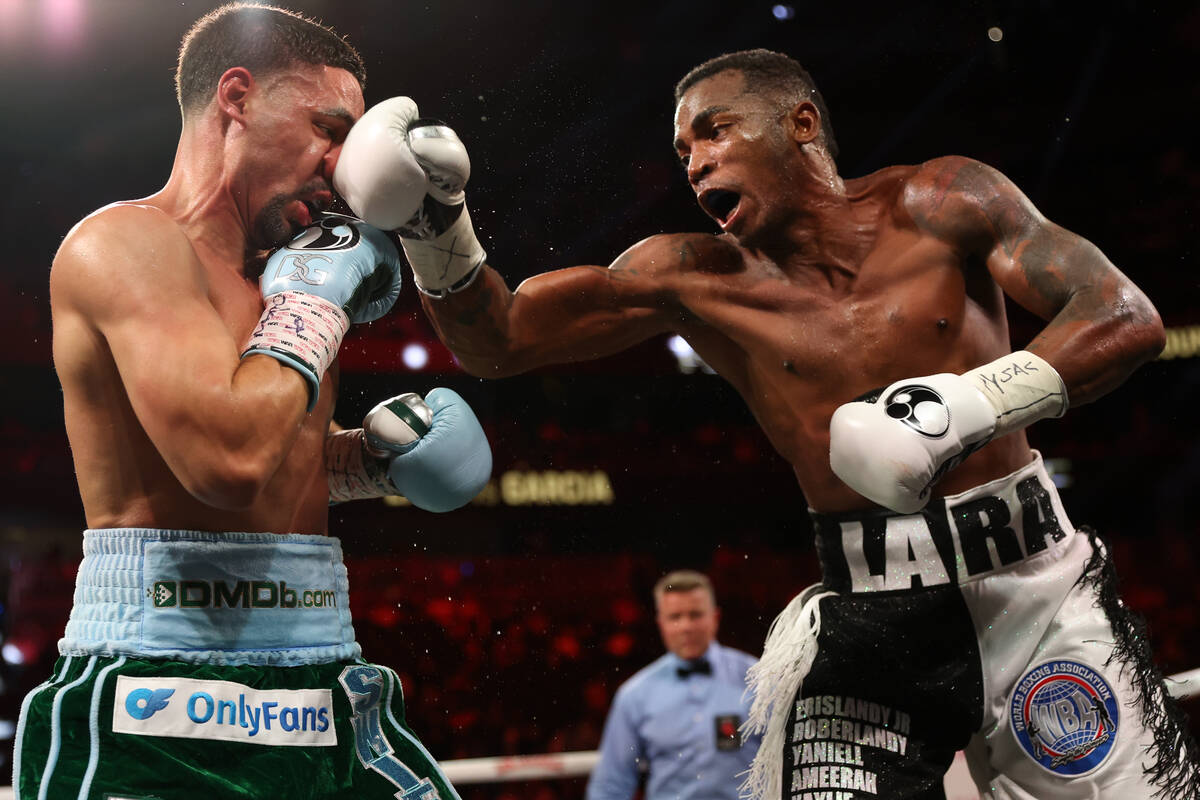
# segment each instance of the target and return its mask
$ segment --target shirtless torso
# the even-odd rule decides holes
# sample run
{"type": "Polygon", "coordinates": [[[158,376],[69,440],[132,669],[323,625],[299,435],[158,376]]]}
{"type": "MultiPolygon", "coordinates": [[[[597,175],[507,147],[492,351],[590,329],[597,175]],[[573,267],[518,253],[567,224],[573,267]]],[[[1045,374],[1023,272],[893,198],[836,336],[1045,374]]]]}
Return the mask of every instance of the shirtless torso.
{"type": "Polygon", "coordinates": [[[166,186],[147,198],[106,206],[74,226],[58,250],[50,274],[54,362],[63,390],[63,410],[86,518],[72,608],[52,675],[24,699],[17,728],[13,769],[16,797],[263,797],[332,798],[457,797],[408,725],[395,672],[364,661],[355,634],[340,540],[327,535],[328,504],[403,492],[418,508],[455,509],[479,492],[491,464],[486,438],[466,403],[447,389],[426,394],[431,417],[420,428],[381,430],[382,457],[366,449],[363,428],[333,429],[337,351],[348,327],[386,314],[399,291],[399,252],[381,231],[344,216],[320,214],[333,202],[332,176],[350,127],[362,116],[365,70],[357,52],[336,32],[295,12],[263,5],[227,4],[202,17],[183,38],[176,76],[183,127],[166,186]],[[387,757],[373,761],[354,755],[363,723],[387,757]],[[224,712],[242,703],[242,724],[224,712]]]}
{"type": "Polygon", "coordinates": [[[781,53],[746,51],[718,57],[688,73],[677,93],[674,145],[700,206],[720,227],[721,234],[666,234],[642,240],[606,267],[584,266],[536,274],[512,292],[489,265],[433,287],[449,293],[421,300],[439,334],[469,372],[499,378],[548,364],[607,356],[660,333],[676,332],[739,391],[773,444],[791,464],[812,514],[823,582],[798,595],[776,619],[748,683],[755,698],[747,728],[765,734],[743,791],[754,798],[813,796],[846,784],[820,766],[814,742],[856,715],[814,703],[851,698],[903,710],[906,747],[861,746],[872,793],[890,797],[942,797],[941,775],[964,745],[979,786],[1002,797],[1148,797],[1147,755],[1166,773],[1179,754],[1152,744],[1185,738],[1165,724],[1157,732],[1138,720],[1089,727],[1096,738],[1066,756],[1048,756],[1028,710],[1011,701],[1014,685],[1032,686],[1062,665],[1064,683],[1084,668],[1108,681],[1119,707],[1161,707],[1163,693],[1138,692],[1130,675],[1153,676],[1150,653],[1109,578],[1090,577],[1105,561],[1103,548],[1073,530],[1049,476],[1030,450],[1023,427],[1104,395],[1163,348],[1163,326],[1151,302],[1093,244],[1047,220],[1006,176],[975,160],[951,156],[847,180],[839,177],[819,95],[804,70],[781,53]],[[1015,349],[1009,339],[1006,296],[1047,323],[1031,342],[1015,349]],[[860,395],[892,386],[881,403],[854,402],[860,395]]]}
{"type": "MultiPolygon", "coordinates": [[[[863,501],[831,472],[828,461],[830,416],[839,404],[904,377],[939,372],[960,372],[1008,352],[1008,332],[1000,289],[983,274],[970,278],[971,270],[950,246],[920,232],[896,211],[903,182],[914,170],[901,168],[848,184],[848,192],[861,191],[864,214],[875,218],[878,227],[864,232],[863,255],[855,277],[838,269],[816,270],[798,280],[789,278],[777,265],[738,246],[731,236],[672,236],[662,243],[679,253],[679,303],[685,313],[676,329],[717,372],[736,387],[778,451],[790,462],[811,506],[829,512],[861,506],[863,501]]],[[[941,484],[942,492],[955,492],[1008,473],[1029,460],[1028,448],[1021,435],[986,446],[941,484]]]]}
{"type": "Polygon", "coordinates": [[[133,276],[124,264],[123,275],[107,275],[108,291],[97,292],[94,282],[80,280],[79,270],[60,257],[52,274],[55,364],[63,390],[64,416],[89,527],[197,528],[222,531],[288,531],[318,533],[325,531],[328,501],[322,453],[336,394],[336,370],[324,376],[318,409],[300,421],[294,443],[281,457],[280,464],[250,507],[230,509],[207,503],[188,491],[173,469],[187,469],[169,460],[175,448],[158,446],[146,427],[184,425],[180,419],[147,419],[127,392],[123,378],[149,382],[147,393],[191,395],[196,403],[217,404],[216,393],[230,393],[231,386],[198,361],[170,362],[170,337],[186,338],[191,304],[206,304],[227,333],[228,344],[246,341],[262,314],[263,303],[256,276],[243,275],[242,265],[202,259],[179,227],[152,205],[119,205],[99,212],[79,227],[63,248],[67,255],[92,237],[117,238],[128,236],[150,244],[171,267],[148,266],[156,275],[133,276]],[[164,328],[151,337],[134,331],[116,345],[132,347],[128,364],[117,365],[111,333],[101,334],[98,326],[124,316],[125,326],[137,325],[131,314],[160,316],[164,328]],[[177,280],[182,285],[173,302],[129,297],[128,292],[136,283],[156,293],[177,280]],[[178,389],[159,383],[170,373],[170,381],[189,384],[178,389]]]}
{"type": "Polygon", "coordinates": [[[172,176],[163,190],[145,199],[107,206],[80,222],[64,240],[51,271],[54,360],[63,389],[64,414],[87,521],[90,528],[137,527],[222,531],[326,532],[328,498],[323,451],[336,395],[336,367],[323,376],[317,407],[305,414],[306,387],[299,374],[271,357],[238,358],[264,307],[256,269],[258,250],[283,242],[311,222],[313,210],[331,202],[328,180],[346,132],[363,110],[359,81],[345,70],[320,65],[269,78],[270,91],[251,95],[253,123],[234,136],[212,115],[202,115],[185,127],[172,176]],[[208,155],[224,139],[225,163],[208,155]],[[275,242],[261,241],[263,226],[274,226],[275,242]]]}
{"type": "MultiPolygon", "coordinates": [[[[791,463],[810,507],[827,512],[869,508],[872,504],[841,481],[829,468],[829,419],[839,405],[897,380],[943,372],[960,373],[1011,352],[1005,309],[1005,294],[1050,323],[1027,348],[1051,363],[1065,381],[1072,406],[1107,393],[1161,346],[1161,323],[1146,297],[1090,243],[1046,220],[1008,179],[991,168],[967,158],[947,157],[843,181],[818,143],[819,117],[812,103],[804,102],[780,117],[762,96],[745,90],[740,72],[726,71],[698,82],[682,96],[676,112],[676,147],[701,206],[724,229],[722,235],[671,234],[652,237],[627,250],[609,267],[579,267],[535,275],[512,292],[489,266],[469,288],[444,298],[424,298],[424,306],[440,335],[468,370],[485,378],[516,373],[541,365],[604,356],[668,330],[682,335],[713,368],[737,388],[778,451],[791,463]]],[[[934,492],[948,495],[1010,473],[1031,459],[1025,434],[1019,431],[992,441],[942,478],[934,492]]]]}

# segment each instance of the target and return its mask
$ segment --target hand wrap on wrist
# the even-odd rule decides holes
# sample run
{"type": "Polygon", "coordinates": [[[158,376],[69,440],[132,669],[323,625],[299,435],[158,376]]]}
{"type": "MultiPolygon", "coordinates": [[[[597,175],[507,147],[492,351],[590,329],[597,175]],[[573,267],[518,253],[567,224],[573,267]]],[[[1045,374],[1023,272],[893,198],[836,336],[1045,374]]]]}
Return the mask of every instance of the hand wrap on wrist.
{"type": "Polygon", "coordinates": [[[486,258],[486,254],[474,231],[469,212],[465,204],[446,205],[428,195],[424,203],[412,220],[398,231],[406,258],[413,270],[415,283],[419,291],[429,296],[440,297],[465,289],[473,282],[486,258]]]}
{"type": "Polygon", "coordinates": [[[961,374],[988,399],[996,412],[996,428],[991,438],[995,439],[1025,427],[1040,419],[1063,416],[1069,407],[1065,384],[1057,372],[1048,362],[1028,351],[1018,351],[961,374]]]}
{"type": "Polygon", "coordinates": [[[325,463],[329,492],[329,503],[333,504],[353,500],[374,498],[399,494],[388,476],[388,461],[370,456],[365,450],[365,432],[360,428],[335,432],[328,435],[325,445],[325,463]]]}
{"type": "Polygon", "coordinates": [[[241,358],[256,354],[270,356],[297,370],[309,384],[309,400],[306,410],[311,411],[317,401],[321,378],[334,359],[350,323],[349,317],[339,306],[316,295],[294,291],[284,291],[267,297],[264,311],[241,354],[241,358]]]}

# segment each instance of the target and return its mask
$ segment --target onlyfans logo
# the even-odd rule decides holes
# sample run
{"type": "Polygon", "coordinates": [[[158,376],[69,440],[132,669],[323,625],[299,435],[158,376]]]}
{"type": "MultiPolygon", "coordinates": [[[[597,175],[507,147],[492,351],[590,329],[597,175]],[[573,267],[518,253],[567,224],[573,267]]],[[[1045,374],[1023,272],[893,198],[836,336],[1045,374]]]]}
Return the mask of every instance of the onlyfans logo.
{"type": "Polygon", "coordinates": [[[330,746],[336,744],[331,689],[259,690],[235,682],[178,678],[137,678],[119,675],[116,687],[118,702],[114,704],[112,729],[116,732],[140,735],[219,740],[265,745],[330,746]]]}
{"type": "Polygon", "coordinates": [[[142,720],[148,719],[158,711],[167,708],[168,700],[174,693],[175,689],[159,689],[155,690],[144,688],[139,688],[130,692],[125,701],[125,707],[130,716],[135,719],[142,720]]]}

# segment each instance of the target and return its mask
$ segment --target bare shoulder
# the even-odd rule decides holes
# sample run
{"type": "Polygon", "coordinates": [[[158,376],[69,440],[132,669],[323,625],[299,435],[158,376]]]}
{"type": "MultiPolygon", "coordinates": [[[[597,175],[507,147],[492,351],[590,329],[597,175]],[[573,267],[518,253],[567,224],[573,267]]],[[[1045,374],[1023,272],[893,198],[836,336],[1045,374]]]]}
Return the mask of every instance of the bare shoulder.
{"type": "Polygon", "coordinates": [[[965,250],[986,249],[1013,231],[1038,220],[1040,216],[1029,200],[1012,181],[997,169],[977,160],[961,156],[945,156],[919,164],[905,180],[903,190],[898,197],[898,213],[907,217],[920,229],[965,250]]]}
{"type": "Polygon", "coordinates": [[[127,293],[133,288],[139,296],[153,281],[160,284],[164,279],[192,284],[201,277],[190,243],[177,223],[161,210],[152,206],[132,203],[118,203],[100,209],[77,223],[64,239],[54,259],[50,278],[52,299],[59,303],[69,302],[101,309],[107,307],[117,293],[127,293]]]}
{"type": "Polygon", "coordinates": [[[968,157],[951,155],[932,159],[909,168],[905,183],[905,190],[909,200],[918,200],[924,195],[952,195],[973,192],[992,185],[998,180],[1004,180],[1003,175],[996,169],[984,163],[968,157]]]}
{"type": "Polygon", "coordinates": [[[160,209],[149,205],[129,203],[116,203],[97,210],[76,224],[66,236],[56,255],[54,269],[62,271],[89,270],[119,270],[124,273],[136,268],[136,263],[147,263],[153,259],[137,258],[132,265],[118,263],[135,254],[161,254],[168,257],[190,246],[178,224],[160,209]]]}
{"type": "Polygon", "coordinates": [[[610,265],[609,270],[629,275],[662,278],[697,272],[717,273],[731,271],[740,267],[743,258],[741,250],[730,240],[723,236],[693,233],[661,234],[649,237],[632,246],[623,253],[610,265]]]}

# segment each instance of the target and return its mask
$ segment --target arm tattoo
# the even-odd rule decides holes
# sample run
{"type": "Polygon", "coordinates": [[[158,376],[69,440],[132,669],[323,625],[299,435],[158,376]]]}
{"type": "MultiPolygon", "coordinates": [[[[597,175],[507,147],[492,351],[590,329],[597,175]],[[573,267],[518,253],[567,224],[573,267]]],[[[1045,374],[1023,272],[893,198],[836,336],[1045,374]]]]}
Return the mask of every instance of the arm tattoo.
{"type": "Polygon", "coordinates": [[[606,273],[610,280],[616,282],[627,282],[633,278],[639,277],[641,273],[638,269],[630,266],[632,260],[632,256],[629,252],[625,252],[620,256],[607,268],[606,273]]]}
{"type": "Polygon", "coordinates": [[[972,162],[962,163],[953,162],[941,165],[932,179],[933,187],[925,203],[919,203],[912,213],[919,226],[957,245],[972,245],[971,249],[984,255],[998,244],[1010,259],[1015,257],[1020,241],[1016,234],[1026,231],[1035,216],[1015,187],[1010,191],[993,171],[981,164],[972,162]]]}
{"type": "Polygon", "coordinates": [[[484,287],[477,295],[474,305],[461,309],[454,321],[457,325],[465,327],[472,327],[482,320],[486,321],[488,317],[493,298],[493,292],[491,287],[484,287]]]}
{"type": "Polygon", "coordinates": [[[461,310],[455,318],[452,326],[444,326],[436,325],[444,341],[453,349],[458,338],[455,334],[456,328],[461,334],[471,331],[467,336],[468,340],[497,342],[505,340],[507,336],[501,322],[505,317],[505,310],[496,308],[502,301],[492,286],[484,286],[478,294],[473,304],[461,310]]]}
{"type": "Polygon", "coordinates": [[[1072,292],[1070,284],[1063,268],[1074,254],[1068,250],[1081,248],[1062,248],[1054,236],[1042,231],[1030,235],[1019,237],[1014,241],[1013,252],[1009,254],[1019,266],[1029,287],[1048,303],[1061,306],[1067,302],[1072,292]]]}

